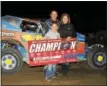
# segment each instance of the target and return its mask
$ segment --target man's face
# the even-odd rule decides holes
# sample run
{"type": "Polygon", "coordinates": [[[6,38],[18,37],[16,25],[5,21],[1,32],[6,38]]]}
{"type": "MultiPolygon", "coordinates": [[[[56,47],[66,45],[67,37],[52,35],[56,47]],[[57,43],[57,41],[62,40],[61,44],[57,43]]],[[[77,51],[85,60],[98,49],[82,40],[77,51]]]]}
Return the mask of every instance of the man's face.
{"type": "Polygon", "coordinates": [[[57,12],[56,11],[52,11],[52,13],[50,15],[51,19],[56,20],[58,16],[57,12]]]}
{"type": "Polygon", "coordinates": [[[58,27],[57,24],[53,24],[51,27],[52,31],[57,32],[58,27]]]}

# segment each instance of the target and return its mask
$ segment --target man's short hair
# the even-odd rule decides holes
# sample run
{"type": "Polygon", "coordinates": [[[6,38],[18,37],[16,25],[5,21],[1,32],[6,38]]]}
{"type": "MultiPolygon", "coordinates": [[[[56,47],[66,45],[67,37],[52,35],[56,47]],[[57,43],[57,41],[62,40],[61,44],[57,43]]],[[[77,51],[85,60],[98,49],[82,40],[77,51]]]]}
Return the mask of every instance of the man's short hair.
{"type": "Polygon", "coordinates": [[[58,26],[57,22],[53,22],[52,21],[51,26],[54,24],[56,24],[58,26]]]}
{"type": "Polygon", "coordinates": [[[56,12],[57,14],[59,13],[55,10],[53,10],[49,13],[52,14],[52,12],[56,12]]]}

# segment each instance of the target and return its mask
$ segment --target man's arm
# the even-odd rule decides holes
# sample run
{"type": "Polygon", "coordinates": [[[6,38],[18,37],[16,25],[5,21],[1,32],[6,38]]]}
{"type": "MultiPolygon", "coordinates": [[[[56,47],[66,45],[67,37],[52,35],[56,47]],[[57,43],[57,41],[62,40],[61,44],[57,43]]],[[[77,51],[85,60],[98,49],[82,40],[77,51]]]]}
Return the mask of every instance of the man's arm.
{"type": "Polygon", "coordinates": [[[51,27],[51,24],[49,23],[51,23],[49,19],[48,18],[45,22],[45,23],[48,27],[48,31],[51,27]]]}
{"type": "Polygon", "coordinates": [[[48,33],[49,34],[48,32],[43,38],[44,39],[49,39],[48,33]]]}
{"type": "Polygon", "coordinates": [[[61,39],[60,34],[58,32],[57,37],[59,39],[61,39]]]}

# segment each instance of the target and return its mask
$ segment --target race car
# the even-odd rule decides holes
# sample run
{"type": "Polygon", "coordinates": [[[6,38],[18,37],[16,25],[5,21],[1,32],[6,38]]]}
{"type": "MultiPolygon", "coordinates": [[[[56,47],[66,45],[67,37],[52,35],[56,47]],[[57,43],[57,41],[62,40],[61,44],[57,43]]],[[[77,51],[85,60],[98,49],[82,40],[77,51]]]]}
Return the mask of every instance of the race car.
{"type": "Polygon", "coordinates": [[[2,51],[1,62],[2,72],[6,74],[12,74],[18,72],[21,68],[23,64],[23,62],[25,62],[31,66],[38,66],[50,64],[56,64],[68,62],[74,62],[87,61],[89,65],[93,68],[98,69],[104,69],[106,66],[106,57],[107,59],[106,53],[104,49],[99,47],[89,48],[85,41],[85,37],[84,35],[77,32],[77,36],[76,38],[72,38],[70,42],[66,41],[66,39],[57,39],[47,40],[43,40],[44,35],[48,32],[47,25],[43,22],[39,20],[34,20],[12,16],[6,15],[7,16],[3,16],[1,22],[2,22],[1,35],[1,45],[2,51]]]}

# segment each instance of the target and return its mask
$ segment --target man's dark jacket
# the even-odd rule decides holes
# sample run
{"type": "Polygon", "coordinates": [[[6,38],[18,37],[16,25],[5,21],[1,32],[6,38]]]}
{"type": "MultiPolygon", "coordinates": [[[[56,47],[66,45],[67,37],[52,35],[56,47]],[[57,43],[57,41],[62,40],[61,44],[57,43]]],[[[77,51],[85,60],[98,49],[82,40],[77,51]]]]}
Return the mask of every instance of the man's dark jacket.
{"type": "Polygon", "coordinates": [[[48,30],[52,29],[51,28],[51,24],[53,23],[57,23],[59,28],[60,24],[60,21],[58,19],[55,21],[51,20],[53,19],[48,19],[44,22],[48,25],[48,30]]]}

